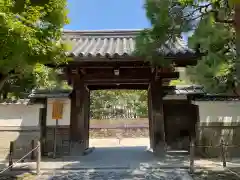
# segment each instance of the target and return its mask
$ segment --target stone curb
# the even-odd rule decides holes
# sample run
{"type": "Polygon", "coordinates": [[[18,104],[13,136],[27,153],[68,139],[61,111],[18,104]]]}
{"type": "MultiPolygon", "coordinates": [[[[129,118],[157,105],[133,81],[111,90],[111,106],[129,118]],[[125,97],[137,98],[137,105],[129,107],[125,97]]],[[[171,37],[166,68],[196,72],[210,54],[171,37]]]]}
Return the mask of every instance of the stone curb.
{"type": "MultiPolygon", "coordinates": [[[[186,169],[190,168],[187,166],[161,166],[153,167],[155,166],[149,167],[141,167],[125,166],[105,166],[101,167],[68,167],[52,168],[42,168],[40,169],[44,171],[47,170],[90,170],[88,169],[95,170],[99,170],[116,169],[148,169],[186,169]]],[[[23,168],[17,168],[17,167],[12,170],[13,171],[35,171],[35,169],[33,168],[27,168],[29,167],[23,168]]],[[[197,169],[199,169],[198,167],[197,169]]]]}

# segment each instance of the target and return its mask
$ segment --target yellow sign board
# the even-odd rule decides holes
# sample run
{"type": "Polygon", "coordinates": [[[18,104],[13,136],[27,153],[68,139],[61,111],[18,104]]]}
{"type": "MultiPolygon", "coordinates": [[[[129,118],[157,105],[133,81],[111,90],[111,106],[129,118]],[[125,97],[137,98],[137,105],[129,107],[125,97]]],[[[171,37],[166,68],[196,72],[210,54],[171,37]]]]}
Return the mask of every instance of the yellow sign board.
{"type": "Polygon", "coordinates": [[[63,103],[59,101],[55,101],[53,102],[52,111],[52,119],[53,119],[57,120],[62,119],[63,115],[63,103]]]}

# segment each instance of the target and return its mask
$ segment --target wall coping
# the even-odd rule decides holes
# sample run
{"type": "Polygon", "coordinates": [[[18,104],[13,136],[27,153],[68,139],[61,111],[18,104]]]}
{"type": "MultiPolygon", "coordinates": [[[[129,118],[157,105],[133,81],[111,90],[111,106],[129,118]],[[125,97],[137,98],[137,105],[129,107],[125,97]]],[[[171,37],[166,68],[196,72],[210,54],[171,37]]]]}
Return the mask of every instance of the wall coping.
{"type": "Polygon", "coordinates": [[[40,131],[40,127],[38,126],[21,126],[23,127],[19,126],[0,126],[0,131],[40,131]]]}
{"type": "Polygon", "coordinates": [[[240,122],[235,121],[234,123],[234,121],[230,122],[226,122],[212,121],[213,122],[208,123],[210,122],[198,122],[196,126],[199,127],[210,127],[208,128],[215,127],[240,127],[240,122]]]}

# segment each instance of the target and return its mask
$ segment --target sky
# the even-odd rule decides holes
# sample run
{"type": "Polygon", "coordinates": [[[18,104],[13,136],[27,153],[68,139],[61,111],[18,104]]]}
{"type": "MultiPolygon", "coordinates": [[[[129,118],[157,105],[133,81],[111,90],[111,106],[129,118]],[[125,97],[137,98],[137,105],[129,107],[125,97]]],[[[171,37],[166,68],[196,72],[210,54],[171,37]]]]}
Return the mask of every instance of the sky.
{"type": "MultiPolygon", "coordinates": [[[[145,0],[68,0],[68,8],[69,12],[68,16],[70,20],[70,24],[67,25],[63,28],[66,30],[103,30],[124,29],[141,29],[151,27],[150,23],[146,17],[145,9],[143,8],[145,0]]],[[[183,34],[183,39],[186,43],[188,40],[187,34],[183,34]]]]}
{"type": "Polygon", "coordinates": [[[64,29],[69,30],[95,30],[118,29],[141,29],[145,28],[150,27],[150,24],[146,17],[144,7],[143,9],[144,0],[68,0],[68,4],[70,24],[64,27],[64,29]]]}

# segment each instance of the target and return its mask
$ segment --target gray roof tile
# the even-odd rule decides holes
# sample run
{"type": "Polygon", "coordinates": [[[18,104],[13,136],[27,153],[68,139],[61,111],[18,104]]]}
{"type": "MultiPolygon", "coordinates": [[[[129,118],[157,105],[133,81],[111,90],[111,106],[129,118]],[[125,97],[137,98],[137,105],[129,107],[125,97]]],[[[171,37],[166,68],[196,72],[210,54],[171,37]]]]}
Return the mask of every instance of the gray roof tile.
{"type": "MultiPolygon", "coordinates": [[[[68,52],[68,55],[75,57],[124,57],[131,56],[135,49],[135,37],[139,34],[141,30],[107,30],[103,31],[63,31],[63,40],[72,42],[72,50],[68,52]]],[[[171,56],[171,55],[175,56],[181,54],[194,54],[194,51],[188,48],[184,41],[180,39],[176,39],[178,40],[174,42],[170,41],[166,42],[165,46],[158,49],[163,55],[167,56],[171,56]]]]}
{"type": "Polygon", "coordinates": [[[43,89],[39,89],[37,90],[33,90],[31,94],[27,97],[31,99],[32,98],[56,98],[69,97],[69,96],[72,91],[72,90],[65,89],[67,90],[61,89],[51,90],[43,89]]]}
{"type": "Polygon", "coordinates": [[[31,99],[18,99],[14,100],[12,99],[8,99],[2,102],[0,102],[1,105],[9,105],[13,104],[20,105],[28,105],[32,104],[30,100],[31,99]]]}

